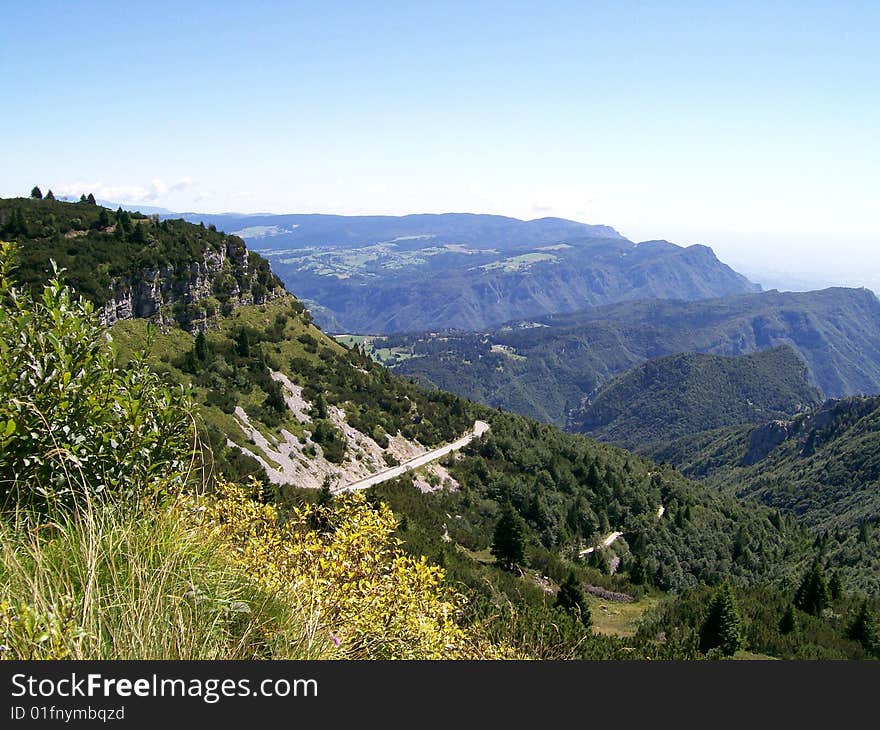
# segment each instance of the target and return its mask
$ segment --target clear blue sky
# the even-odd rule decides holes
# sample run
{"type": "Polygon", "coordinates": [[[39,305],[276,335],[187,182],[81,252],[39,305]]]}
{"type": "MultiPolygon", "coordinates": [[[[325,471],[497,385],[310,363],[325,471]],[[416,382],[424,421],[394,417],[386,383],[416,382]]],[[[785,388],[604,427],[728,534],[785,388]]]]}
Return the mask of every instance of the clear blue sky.
{"type": "Polygon", "coordinates": [[[442,2],[210,2],[5,2],[0,19],[0,77],[4,110],[0,118],[0,195],[25,194],[34,183],[61,192],[92,191],[100,197],[183,210],[370,213],[463,211],[500,213],[525,218],[555,215],[614,226],[634,240],[657,238],[712,245],[723,258],[749,271],[776,269],[792,275],[880,287],[880,205],[880,2],[442,2]]]}

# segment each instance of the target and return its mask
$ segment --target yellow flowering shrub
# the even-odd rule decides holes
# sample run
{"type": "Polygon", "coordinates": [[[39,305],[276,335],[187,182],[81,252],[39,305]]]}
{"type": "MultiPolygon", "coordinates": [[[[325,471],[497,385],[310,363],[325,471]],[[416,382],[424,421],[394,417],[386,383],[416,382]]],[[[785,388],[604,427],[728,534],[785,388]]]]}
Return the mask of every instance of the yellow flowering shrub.
{"type": "Polygon", "coordinates": [[[406,555],[394,534],[397,524],[391,509],[384,504],[374,509],[360,493],[340,495],[328,505],[310,505],[294,510],[283,522],[274,506],[254,501],[246,489],[236,484],[220,483],[215,494],[201,499],[199,511],[209,532],[228,546],[232,560],[246,571],[264,589],[303,608],[306,613],[317,618],[316,629],[336,646],[339,658],[410,659],[458,658],[472,652],[473,644],[456,621],[462,600],[444,585],[444,570],[421,559],[406,555]]]}

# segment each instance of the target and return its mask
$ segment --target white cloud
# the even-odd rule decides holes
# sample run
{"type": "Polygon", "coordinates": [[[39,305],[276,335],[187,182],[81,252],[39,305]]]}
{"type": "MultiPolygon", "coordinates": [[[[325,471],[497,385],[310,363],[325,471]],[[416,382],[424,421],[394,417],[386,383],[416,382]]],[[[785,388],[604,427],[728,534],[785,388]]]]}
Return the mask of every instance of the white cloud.
{"type": "Polygon", "coordinates": [[[185,177],[169,184],[160,179],[155,179],[148,185],[116,185],[108,184],[98,181],[79,181],[58,186],[56,194],[62,196],[77,197],[82,194],[92,193],[97,198],[122,203],[150,203],[159,202],[169,194],[182,192],[192,189],[194,184],[191,178],[185,177]]]}

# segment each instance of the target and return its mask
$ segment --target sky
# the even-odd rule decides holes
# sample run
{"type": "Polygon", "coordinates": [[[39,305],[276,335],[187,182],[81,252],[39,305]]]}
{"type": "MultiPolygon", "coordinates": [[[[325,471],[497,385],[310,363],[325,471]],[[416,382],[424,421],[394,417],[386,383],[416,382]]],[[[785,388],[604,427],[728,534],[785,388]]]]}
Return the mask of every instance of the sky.
{"type": "Polygon", "coordinates": [[[822,2],[554,2],[224,2],[43,2],[4,2],[0,21],[0,197],[27,194],[35,183],[60,195],[92,192],[99,198],[182,211],[373,214],[456,211],[504,214],[525,219],[554,216],[613,226],[633,241],[663,238],[683,245],[710,244],[720,258],[764,284],[869,286],[880,292],[880,1],[822,2]]]}

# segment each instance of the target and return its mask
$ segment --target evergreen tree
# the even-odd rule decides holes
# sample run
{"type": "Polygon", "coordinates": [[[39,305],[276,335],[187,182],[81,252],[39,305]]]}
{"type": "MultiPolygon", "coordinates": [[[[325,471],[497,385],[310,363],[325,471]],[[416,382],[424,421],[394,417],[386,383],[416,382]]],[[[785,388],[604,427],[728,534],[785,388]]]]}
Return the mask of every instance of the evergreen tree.
{"type": "Polygon", "coordinates": [[[832,576],[829,582],[829,590],[832,601],[837,601],[843,596],[843,589],[841,579],[838,571],[835,571],[832,576]]]}
{"type": "Polygon", "coordinates": [[[634,585],[644,585],[647,578],[647,574],[645,566],[641,556],[637,555],[634,559],[629,569],[629,580],[634,585]]]}
{"type": "Polygon", "coordinates": [[[785,635],[795,632],[798,627],[797,613],[793,604],[789,604],[779,624],[779,633],[785,635]]]}
{"type": "Polygon", "coordinates": [[[55,197],[53,192],[50,188],[49,190],[45,196],[45,199],[50,200],[55,200],[55,197]]]}
{"type": "Polygon", "coordinates": [[[831,594],[823,572],[817,559],[805,576],[796,592],[794,602],[796,607],[806,612],[816,616],[820,615],[824,609],[828,607],[831,601],[831,594]]]}
{"type": "Polygon", "coordinates": [[[319,392],[314,399],[310,411],[311,417],[316,420],[325,419],[328,417],[327,405],[323,395],[324,394],[319,392]]]}
{"type": "Polygon", "coordinates": [[[133,225],[132,237],[132,241],[138,244],[142,244],[146,243],[146,237],[144,227],[145,226],[141,224],[133,225]]]}
{"type": "Polygon", "coordinates": [[[81,196],[79,202],[82,203],[87,203],[87,199],[85,195],[86,194],[81,194],[81,196]]]}
{"type": "Polygon", "coordinates": [[[206,338],[203,332],[200,331],[195,337],[194,346],[195,355],[199,361],[204,362],[207,358],[208,355],[206,338]]]}
{"type": "Polygon", "coordinates": [[[43,195],[39,187],[35,185],[30,194],[31,198],[38,199],[42,199],[43,195]]]}
{"type": "Polygon", "coordinates": [[[865,598],[856,617],[852,623],[848,628],[847,633],[848,637],[859,642],[869,653],[880,653],[880,633],[878,629],[877,619],[872,610],[867,599],[865,598]]]}
{"type": "Polygon", "coordinates": [[[525,528],[523,520],[508,500],[504,505],[494,531],[494,536],[491,551],[500,566],[511,571],[525,560],[525,528]]]}
{"type": "Polygon", "coordinates": [[[240,328],[234,336],[235,348],[237,354],[241,357],[246,358],[250,356],[250,343],[248,334],[246,330],[240,328]]]}
{"type": "Polygon", "coordinates": [[[700,651],[706,653],[711,650],[717,648],[726,656],[732,656],[742,644],[741,629],[741,621],[733,591],[729,583],[725,582],[716,593],[710,605],[709,612],[700,632],[700,651]]]}
{"type": "Polygon", "coordinates": [[[587,561],[590,566],[595,568],[604,574],[609,574],[609,568],[608,563],[601,549],[597,548],[590,553],[587,561]]]}
{"type": "Polygon", "coordinates": [[[86,199],[86,202],[91,205],[96,205],[96,200],[93,194],[91,193],[90,192],[86,199]]]}
{"type": "Polygon", "coordinates": [[[111,224],[111,219],[108,210],[105,208],[101,208],[99,215],[98,221],[99,227],[103,229],[109,227],[111,224]]]}
{"type": "Polygon", "coordinates": [[[591,623],[591,613],[581,586],[573,571],[570,571],[567,577],[560,586],[554,605],[574,614],[588,627],[591,623]]]}

